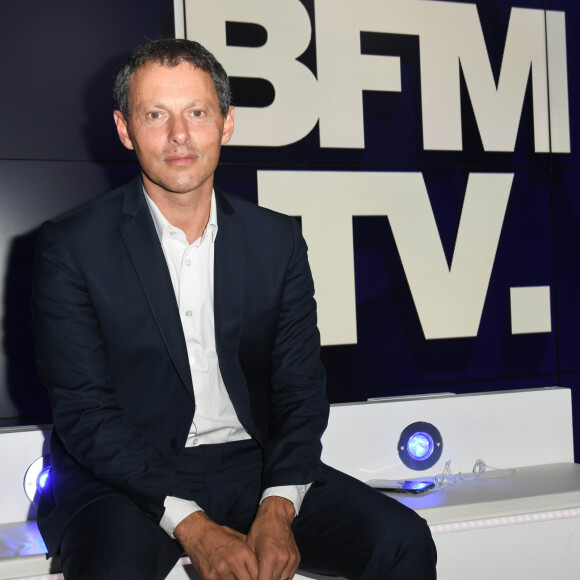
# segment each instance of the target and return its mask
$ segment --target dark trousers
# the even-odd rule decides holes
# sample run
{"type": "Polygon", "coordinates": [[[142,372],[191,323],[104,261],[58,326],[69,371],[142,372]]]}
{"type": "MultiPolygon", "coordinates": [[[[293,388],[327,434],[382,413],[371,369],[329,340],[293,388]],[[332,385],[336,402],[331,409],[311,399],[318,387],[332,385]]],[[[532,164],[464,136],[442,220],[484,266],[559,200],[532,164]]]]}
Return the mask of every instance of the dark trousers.
{"type": "MultiPolygon", "coordinates": [[[[306,495],[299,516],[294,520],[293,530],[301,556],[300,570],[337,575],[350,579],[373,580],[430,580],[435,578],[436,553],[429,529],[424,520],[407,508],[349,476],[328,467],[326,483],[314,483],[306,495]]],[[[181,547],[127,497],[120,494],[105,497],[88,505],[72,520],[61,542],[61,560],[66,580],[152,580],[165,578],[182,554],[181,547]]],[[[262,451],[251,440],[221,445],[211,445],[185,450],[180,468],[180,476],[187,482],[192,497],[215,522],[247,533],[255,515],[261,492],[262,451]]]]}

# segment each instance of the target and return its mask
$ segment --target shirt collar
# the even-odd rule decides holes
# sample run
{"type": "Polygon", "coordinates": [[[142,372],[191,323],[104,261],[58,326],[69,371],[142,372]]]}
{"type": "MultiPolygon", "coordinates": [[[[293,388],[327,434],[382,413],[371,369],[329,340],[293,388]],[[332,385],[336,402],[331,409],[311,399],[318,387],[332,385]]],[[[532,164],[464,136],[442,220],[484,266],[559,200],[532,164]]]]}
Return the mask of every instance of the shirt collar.
{"type": "MultiPolygon", "coordinates": [[[[159,240],[162,241],[163,237],[163,233],[167,226],[173,227],[147,193],[143,186],[143,192],[152,217],[159,240]]],[[[212,190],[210,209],[210,213],[207,225],[201,237],[208,233],[211,235],[212,242],[215,242],[218,230],[215,191],[212,190]]]]}

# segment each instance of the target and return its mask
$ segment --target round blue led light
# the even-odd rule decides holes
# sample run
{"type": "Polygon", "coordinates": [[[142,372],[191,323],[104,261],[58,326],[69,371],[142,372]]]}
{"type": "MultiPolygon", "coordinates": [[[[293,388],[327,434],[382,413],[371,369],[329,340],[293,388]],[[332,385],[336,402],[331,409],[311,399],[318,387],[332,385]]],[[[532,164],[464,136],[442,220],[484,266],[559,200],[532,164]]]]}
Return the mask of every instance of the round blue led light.
{"type": "Polygon", "coordinates": [[[50,466],[48,466],[41,471],[37,479],[37,488],[39,492],[43,490],[47,485],[49,481],[50,471],[50,466]]]}
{"type": "Polygon", "coordinates": [[[441,456],[443,448],[443,440],[440,432],[433,424],[422,421],[418,421],[408,425],[401,433],[397,446],[398,455],[402,463],[408,468],[419,471],[424,471],[434,466],[439,460],[441,456]]]}
{"type": "Polygon", "coordinates": [[[428,433],[421,431],[413,434],[409,439],[407,445],[407,451],[412,458],[419,461],[423,461],[429,458],[432,454],[434,450],[434,442],[432,437],[428,433]]]}

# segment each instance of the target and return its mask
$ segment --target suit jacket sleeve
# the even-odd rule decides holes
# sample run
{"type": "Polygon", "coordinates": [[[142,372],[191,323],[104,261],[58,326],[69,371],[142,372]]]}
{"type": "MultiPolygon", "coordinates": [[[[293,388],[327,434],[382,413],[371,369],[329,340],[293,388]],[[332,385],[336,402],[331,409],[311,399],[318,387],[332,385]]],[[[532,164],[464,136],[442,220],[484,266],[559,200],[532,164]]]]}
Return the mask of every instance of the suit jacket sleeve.
{"type": "Polygon", "coordinates": [[[320,457],[322,447],[320,441],[327,424],[329,408],[325,395],[325,372],[320,359],[320,340],[317,325],[316,304],[314,298],[314,287],[307,256],[307,247],[295,220],[291,218],[293,241],[292,251],[285,274],[271,360],[271,404],[270,435],[265,451],[264,487],[293,484],[302,484],[324,479],[320,457]]]}

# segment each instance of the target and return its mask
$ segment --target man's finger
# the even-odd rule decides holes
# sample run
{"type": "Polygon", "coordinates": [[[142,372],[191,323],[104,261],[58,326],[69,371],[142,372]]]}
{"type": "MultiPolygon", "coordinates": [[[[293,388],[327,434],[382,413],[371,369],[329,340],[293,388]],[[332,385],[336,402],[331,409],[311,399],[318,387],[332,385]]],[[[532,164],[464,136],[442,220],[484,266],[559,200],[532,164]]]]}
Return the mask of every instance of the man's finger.
{"type": "Polygon", "coordinates": [[[255,559],[249,560],[248,559],[245,563],[246,569],[249,575],[252,580],[257,580],[259,576],[259,568],[257,559],[253,558],[255,559]]]}

